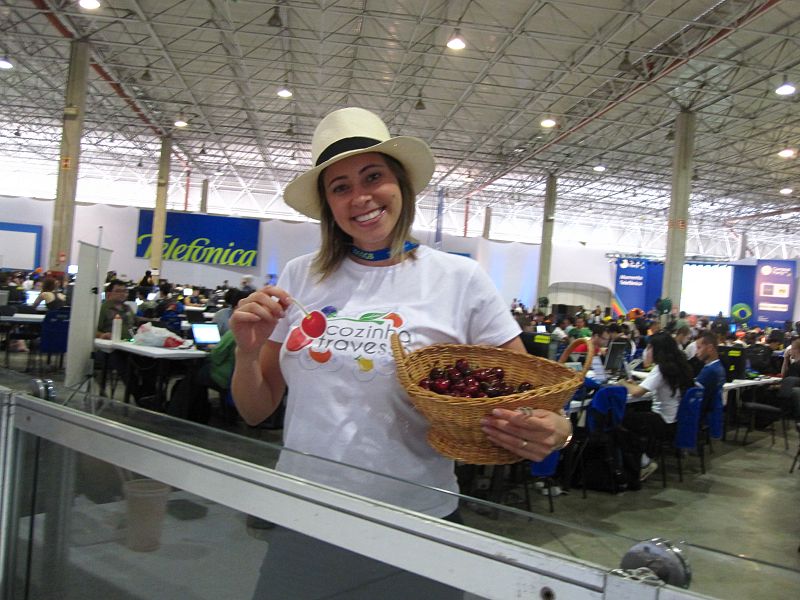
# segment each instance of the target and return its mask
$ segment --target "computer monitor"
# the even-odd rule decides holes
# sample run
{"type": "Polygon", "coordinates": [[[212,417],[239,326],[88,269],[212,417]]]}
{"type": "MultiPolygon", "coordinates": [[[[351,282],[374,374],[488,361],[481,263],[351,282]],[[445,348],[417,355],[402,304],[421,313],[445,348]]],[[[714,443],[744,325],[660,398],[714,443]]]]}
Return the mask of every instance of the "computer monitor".
{"type": "Polygon", "coordinates": [[[718,351],[719,359],[725,370],[727,383],[736,379],[744,379],[746,375],[746,358],[743,346],[718,346],[718,351]]]}
{"type": "Polygon", "coordinates": [[[219,343],[221,338],[218,327],[216,323],[193,323],[191,327],[192,331],[192,335],[196,346],[200,347],[209,345],[219,343]]]}
{"type": "Polygon", "coordinates": [[[76,264],[72,264],[67,266],[67,273],[70,275],[76,275],[78,272],[78,265],[76,264]]]}
{"type": "Polygon", "coordinates": [[[193,293],[193,289],[188,287],[183,289],[183,295],[186,296],[191,296],[193,293]]]}
{"type": "Polygon", "coordinates": [[[37,299],[41,292],[34,290],[27,290],[25,293],[26,298],[25,303],[26,305],[31,306],[33,305],[35,300],[37,299]]]}
{"type": "Polygon", "coordinates": [[[527,352],[532,355],[552,359],[550,347],[551,335],[546,333],[522,332],[520,337],[527,352]]]}
{"type": "Polygon", "coordinates": [[[737,325],[734,323],[729,325],[729,332],[733,334],[735,334],[737,330],[737,325]]]}
{"type": "Polygon", "coordinates": [[[773,365],[773,351],[768,345],[762,344],[754,344],[745,348],[745,357],[751,369],[760,373],[769,373],[780,372],[779,367],[776,371],[773,365]]]}
{"type": "Polygon", "coordinates": [[[147,300],[150,301],[154,301],[156,300],[158,296],[158,292],[151,292],[147,294],[147,300]]]}
{"type": "Polygon", "coordinates": [[[604,367],[607,373],[612,374],[617,374],[623,372],[626,351],[629,344],[624,341],[612,341],[608,347],[605,356],[604,367]]]}
{"type": "Polygon", "coordinates": [[[547,333],[547,327],[544,325],[537,325],[536,328],[536,332],[539,333],[547,333]]]}

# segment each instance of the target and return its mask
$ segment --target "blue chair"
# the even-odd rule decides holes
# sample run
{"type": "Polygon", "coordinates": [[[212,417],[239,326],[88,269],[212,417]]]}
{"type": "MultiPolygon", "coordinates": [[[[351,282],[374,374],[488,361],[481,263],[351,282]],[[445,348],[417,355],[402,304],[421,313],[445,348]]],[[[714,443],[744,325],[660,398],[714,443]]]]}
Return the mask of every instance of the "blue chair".
{"type": "Polygon", "coordinates": [[[619,491],[617,485],[617,472],[620,462],[618,458],[620,454],[617,432],[621,425],[624,417],[627,400],[627,389],[623,386],[604,386],[597,389],[588,406],[585,410],[586,422],[585,428],[576,430],[575,452],[581,469],[581,484],[583,497],[586,498],[586,452],[588,448],[596,449],[602,452],[603,462],[608,471],[606,475],[611,484],[611,492],[615,494],[619,491]]]}
{"type": "Polygon", "coordinates": [[[63,368],[63,355],[67,352],[68,334],[70,322],[70,308],[61,308],[56,310],[52,310],[47,312],[41,326],[40,337],[38,348],[39,369],[40,373],[43,371],[41,360],[42,355],[47,355],[47,363],[50,364],[51,357],[54,355],[59,355],[59,368],[63,368]]]}
{"type": "MultiPolygon", "coordinates": [[[[559,464],[561,453],[560,451],[553,452],[543,460],[538,462],[532,461],[530,465],[530,471],[531,475],[535,480],[543,481],[549,502],[549,512],[554,513],[553,490],[554,478],[559,464]]],[[[525,481],[525,487],[526,501],[530,512],[530,502],[527,481],[525,481]]]]}
{"type": "Polygon", "coordinates": [[[688,389],[681,400],[678,411],[674,438],[670,440],[663,440],[660,449],[660,463],[663,487],[666,487],[666,479],[665,446],[675,450],[679,477],[679,481],[683,482],[682,456],[684,451],[696,449],[700,460],[701,472],[705,475],[705,459],[704,455],[705,439],[701,434],[701,419],[703,412],[704,389],[699,387],[694,387],[688,389]]]}

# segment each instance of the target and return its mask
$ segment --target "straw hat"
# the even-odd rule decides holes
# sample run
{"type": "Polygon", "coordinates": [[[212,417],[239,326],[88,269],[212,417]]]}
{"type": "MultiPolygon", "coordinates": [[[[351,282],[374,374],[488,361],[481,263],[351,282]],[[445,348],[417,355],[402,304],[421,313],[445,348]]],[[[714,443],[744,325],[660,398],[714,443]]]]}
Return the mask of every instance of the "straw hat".
{"type": "Polygon", "coordinates": [[[321,219],[321,201],[317,189],[317,179],[325,168],[337,161],[350,156],[371,152],[378,152],[391,156],[402,164],[408,174],[413,192],[417,194],[428,184],[434,171],[435,163],[430,147],[422,139],[407,136],[391,137],[385,124],[376,114],[361,108],[351,107],[334,111],[326,116],[317,126],[312,139],[312,168],[289,183],[284,190],[284,200],[292,208],[314,219],[321,219]]]}

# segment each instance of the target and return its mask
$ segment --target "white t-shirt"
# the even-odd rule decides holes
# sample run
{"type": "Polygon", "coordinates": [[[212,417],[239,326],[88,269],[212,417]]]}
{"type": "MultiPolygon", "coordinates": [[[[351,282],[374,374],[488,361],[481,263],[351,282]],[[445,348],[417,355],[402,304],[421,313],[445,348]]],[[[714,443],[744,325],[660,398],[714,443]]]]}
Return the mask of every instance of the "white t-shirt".
{"type": "Polygon", "coordinates": [[[695,340],[692,340],[683,350],[686,355],[687,360],[691,360],[696,354],[697,350],[697,344],[695,340]]]}
{"type": "MultiPolygon", "coordinates": [[[[518,336],[521,331],[491,280],[476,261],[420,246],[416,259],[385,267],[368,267],[347,259],[337,271],[321,283],[309,271],[313,255],[305,255],[289,262],[277,283],[310,311],[321,310],[328,315],[322,337],[307,341],[299,326],[304,315],[292,305],[269,339],[283,343],[279,363],[289,391],[284,430],[285,448],[453,492],[458,491],[452,461],[436,453],[425,440],[429,424],[410,402],[395,375],[395,365],[390,346],[390,334],[396,331],[408,352],[436,343],[500,345],[518,336]]],[[[458,507],[456,497],[284,450],[279,460],[278,470],[439,517],[448,515],[458,507]]]]}
{"type": "Polygon", "coordinates": [[[655,395],[651,410],[659,414],[666,423],[674,423],[676,420],[681,397],[681,392],[679,388],[674,394],[669,385],[660,372],[659,366],[655,365],[648,375],[639,385],[655,395]]]}

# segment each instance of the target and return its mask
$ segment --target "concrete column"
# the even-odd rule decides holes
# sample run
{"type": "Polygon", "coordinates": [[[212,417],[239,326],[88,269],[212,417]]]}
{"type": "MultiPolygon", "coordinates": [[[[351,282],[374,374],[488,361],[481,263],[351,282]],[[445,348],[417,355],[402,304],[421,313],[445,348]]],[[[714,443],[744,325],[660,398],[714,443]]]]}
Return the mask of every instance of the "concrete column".
{"type": "Polygon", "coordinates": [[[490,206],[485,207],[484,223],[482,237],[487,240],[490,239],[491,224],[492,218],[492,210],[490,206]]]}
{"type": "Polygon", "coordinates": [[[696,118],[694,113],[683,110],[676,119],[671,200],[668,224],[666,255],[662,287],[662,297],[671,298],[673,307],[680,308],[682,277],[686,244],[688,212],[690,198],[696,118]]]}
{"type": "Polygon", "coordinates": [[[207,178],[202,179],[201,196],[200,212],[203,214],[207,214],[208,194],[209,186],[209,182],[207,178]]]}
{"type": "Polygon", "coordinates": [[[74,222],[75,201],[80,151],[80,142],[83,130],[89,59],[89,42],[85,40],[76,40],[71,43],[70,62],[64,110],[56,195],[53,216],[52,240],[49,259],[49,268],[58,271],[66,271],[70,261],[74,222]]]}
{"type": "Polygon", "coordinates": [[[163,276],[161,269],[166,223],[166,207],[169,182],[172,138],[165,135],[162,140],[158,171],[156,205],[153,218],[152,231],[152,238],[150,262],[151,270],[159,270],[159,276],[163,276]]]}
{"type": "Polygon", "coordinates": [[[542,226],[540,257],[536,297],[536,304],[538,308],[538,297],[547,296],[549,288],[552,253],[552,243],[557,195],[557,177],[551,173],[547,176],[542,226]]]}

